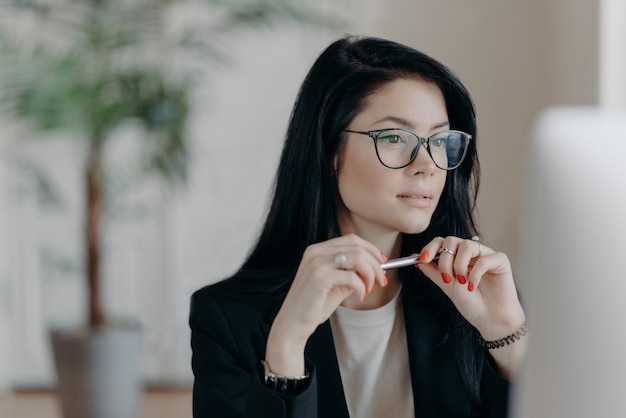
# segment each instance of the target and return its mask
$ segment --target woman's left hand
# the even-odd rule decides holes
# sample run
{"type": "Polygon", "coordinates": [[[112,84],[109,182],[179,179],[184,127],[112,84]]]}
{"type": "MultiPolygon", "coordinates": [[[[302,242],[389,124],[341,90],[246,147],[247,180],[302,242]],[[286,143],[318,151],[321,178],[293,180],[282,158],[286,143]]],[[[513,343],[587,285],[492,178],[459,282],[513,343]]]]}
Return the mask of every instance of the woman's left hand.
{"type": "Polygon", "coordinates": [[[497,252],[478,241],[449,236],[445,238],[437,237],[424,247],[420,255],[421,263],[416,266],[438,286],[451,300],[459,311],[481,334],[485,340],[495,340],[511,334],[520,328],[525,321],[525,315],[518,298],[509,260],[505,254],[497,252]],[[436,255],[440,255],[437,264],[432,262],[436,255]]]}

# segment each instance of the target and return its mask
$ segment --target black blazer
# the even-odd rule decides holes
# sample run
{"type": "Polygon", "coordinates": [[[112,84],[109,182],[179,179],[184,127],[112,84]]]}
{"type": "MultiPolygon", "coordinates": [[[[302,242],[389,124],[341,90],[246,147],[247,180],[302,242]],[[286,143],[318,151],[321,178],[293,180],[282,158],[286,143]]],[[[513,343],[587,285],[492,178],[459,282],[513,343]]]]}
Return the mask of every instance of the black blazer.
{"type": "MultiPolygon", "coordinates": [[[[298,396],[290,397],[278,395],[262,386],[263,369],[260,361],[264,359],[267,338],[271,324],[281,305],[284,295],[278,294],[264,295],[225,290],[223,286],[212,285],[199,290],[192,296],[190,314],[192,357],[192,367],[195,377],[193,392],[193,417],[198,418],[270,417],[327,418],[349,418],[329,321],[321,324],[308,341],[305,352],[305,360],[312,375],[309,387],[298,396]]],[[[410,366],[416,417],[444,418],[449,417],[506,417],[509,383],[496,373],[487,360],[484,364],[481,380],[481,395],[487,411],[477,411],[473,409],[462,381],[455,356],[453,344],[441,342],[438,326],[431,313],[407,299],[408,290],[405,284],[402,293],[410,366]]]]}

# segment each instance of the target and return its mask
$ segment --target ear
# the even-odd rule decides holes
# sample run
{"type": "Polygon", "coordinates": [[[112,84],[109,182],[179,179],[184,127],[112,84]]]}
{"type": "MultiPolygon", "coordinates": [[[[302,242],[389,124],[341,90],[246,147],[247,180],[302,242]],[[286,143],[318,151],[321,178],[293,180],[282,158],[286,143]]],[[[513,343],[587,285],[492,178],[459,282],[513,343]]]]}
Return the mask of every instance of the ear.
{"type": "Polygon", "coordinates": [[[340,142],[338,143],[337,148],[334,154],[329,162],[330,168],[329,166],[331,177],[338,178],[343,163],[345,148],[346,146],[344,138],[341,138],[340,142]]]}

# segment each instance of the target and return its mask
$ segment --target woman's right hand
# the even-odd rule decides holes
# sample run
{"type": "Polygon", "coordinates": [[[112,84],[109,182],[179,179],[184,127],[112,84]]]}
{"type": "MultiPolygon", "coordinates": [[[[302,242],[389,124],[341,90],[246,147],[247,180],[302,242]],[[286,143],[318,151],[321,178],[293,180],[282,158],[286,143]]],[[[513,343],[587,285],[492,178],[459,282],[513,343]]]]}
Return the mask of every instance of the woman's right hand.
{"type": "Polygon", "coordinates": [[[290,376],[302,375],[304,371],[304,348],[308,339],[319,325],[327,320],[341,303],[352,294],[363,300],[376,284],[386,286],[385,274],[380,265],[384,260],[379,250],[372,244],[353,234],[349,234],[307,247],[288,293],[271,327],[266,348],[266,360],[274,373],[290,376]],[[346,262],[340,266],[334,259],[340,253],[344,253],[346,262]]]}

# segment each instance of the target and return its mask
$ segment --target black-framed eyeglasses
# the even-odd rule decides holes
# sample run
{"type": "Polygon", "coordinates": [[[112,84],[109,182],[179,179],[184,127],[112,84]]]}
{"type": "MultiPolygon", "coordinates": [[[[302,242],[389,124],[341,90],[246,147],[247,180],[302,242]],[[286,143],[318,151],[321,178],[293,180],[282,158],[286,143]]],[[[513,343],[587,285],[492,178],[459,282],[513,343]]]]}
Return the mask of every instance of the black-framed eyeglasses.
{"type": "Polygon", "coordinates": [[[460,166],[464,159],[472,136],[461,131],[453,130],[440,131],[427,138],[422,138],[412,131],[401,128],[394,128],[369,131],[361,131],[345,130],[343,131],[370,136],[373,140],[379,161],[386,167],[393,169],[403,168],[409,165],[416,157],[422,144],[426,144],[426,150],[437,167],[444,170],[452,170],[460,166]]]}

